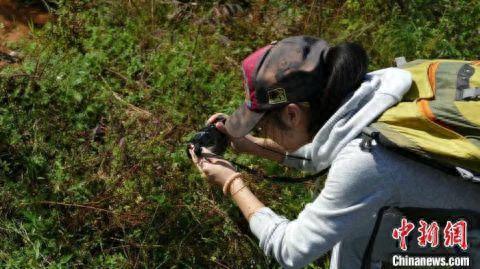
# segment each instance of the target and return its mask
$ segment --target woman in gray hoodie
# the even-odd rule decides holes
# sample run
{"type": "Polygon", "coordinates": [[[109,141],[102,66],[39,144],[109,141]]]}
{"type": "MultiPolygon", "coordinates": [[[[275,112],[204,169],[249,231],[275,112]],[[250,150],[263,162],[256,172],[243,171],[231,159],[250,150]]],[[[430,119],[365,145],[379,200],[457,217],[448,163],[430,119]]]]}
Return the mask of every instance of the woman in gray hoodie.
{"type": "MultiPolygon", "coordinates": [[[[306,36],[295,36],[271,44],[256,51],[246,58],[242,64],[246,102],[223,122],[216,120],[220,114],[213,115],[208,121],[228,136],[234,150],[267,158],[306,171],[317,172],[330,167],[324,187],[319,196],[302,210],[294,221],[278,215],[260,201],[249,189],[230,163],[220,158],[208,156],[208,152],[204,150],[205,156],[198,158],[191,150],[194,163],[209,181],[221,187],[225,194],[229,194],[247,219],[252,232],[260,240],[260,246],[267,255],[272,255],[284,268],[297,268],[305,266],[332,249],[331,268],[359,269],[380,209],[386,206],[477,210],[480,203],[480,185],[462,181],[451,175],[399,155],[373,142],[371,151],[363,151],[360,146],[360,132],[390,107],[398,103],[411,86],[411,73],[395,68],[389,68],[367,73],[367,57],[363,48],[350,42],[331,47],[323,40],[306,36]],[[261,129],[266,138],[259,138],[248,134],[255,128],[261,129]]],[[[383,259],[391,262],[393,252],[401,252],[392,236],[393,227],[400,226],[399,222],[379,231],[377,241],[383,246],[372,257],[372,267],[378,267],[383,259]]],[[[479,265],[477,252],[471,254],[471,263],[479,265]]]]}

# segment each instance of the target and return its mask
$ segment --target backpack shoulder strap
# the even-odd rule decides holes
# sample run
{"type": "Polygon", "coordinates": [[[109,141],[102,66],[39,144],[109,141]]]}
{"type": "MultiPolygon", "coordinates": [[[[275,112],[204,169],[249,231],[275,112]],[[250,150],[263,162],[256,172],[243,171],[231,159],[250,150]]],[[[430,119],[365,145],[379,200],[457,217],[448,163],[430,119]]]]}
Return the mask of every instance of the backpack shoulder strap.
{"type": "Polygon", "coordinates": [[[366,248],[363,256],[362,261],[361,269],[367,269],[371,268],[371,261],[374,244],[384,215],[385,211],[389,209],[391,207],[385,206],[387,207],[382,207],[377,214],[377,218],[366,248]]]}

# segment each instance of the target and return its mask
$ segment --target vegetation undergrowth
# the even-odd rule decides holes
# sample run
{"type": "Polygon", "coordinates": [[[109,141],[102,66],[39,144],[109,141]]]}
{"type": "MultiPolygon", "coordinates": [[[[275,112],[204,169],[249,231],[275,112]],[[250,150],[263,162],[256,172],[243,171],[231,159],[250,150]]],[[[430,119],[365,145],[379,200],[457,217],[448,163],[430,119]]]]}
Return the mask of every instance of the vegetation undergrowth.
{"type": "MultiPolygon", "coordinates": [[[[33,38],[23,43],[10,44],[10,48],[21,52],[22,61],[0,69],[0,267],[15,268],[109,267],[114,268],[212,267],[223,268],[260,268],[279,267],[273,260],[265,256],[236,207],[202,179],[185,155],[185,143],[213,112],[233,112],[243,100],[239,62],[256,48],[291,35],[308,34],[324,38],[333,44],[346,40],[362,43],[371,57],[371,70],[391,66],[395,57],[420,58],[455,58],[478,59],[480,54],[480,3],[469,1],[396,1],[376,0],[354,1],[203,1],[199,2],[147,0],[60,1],[47,1],[55,18],[41,29],[33,29],[33,38]]],[[[251,176],[249,183],[255,193],[275,211],[293,219],[314,196],[314,183],[279,185],[251,176]]],[[[287,169],[263,160],[246,156],[236,157],[229,152],[231,158],[273,174],[290,173],[287,169]]],[[[309,267],[328,268],[328,259],[322,259],[309,267]]],[[[29,4],[45,1],[23,1],[29,4]]]]}

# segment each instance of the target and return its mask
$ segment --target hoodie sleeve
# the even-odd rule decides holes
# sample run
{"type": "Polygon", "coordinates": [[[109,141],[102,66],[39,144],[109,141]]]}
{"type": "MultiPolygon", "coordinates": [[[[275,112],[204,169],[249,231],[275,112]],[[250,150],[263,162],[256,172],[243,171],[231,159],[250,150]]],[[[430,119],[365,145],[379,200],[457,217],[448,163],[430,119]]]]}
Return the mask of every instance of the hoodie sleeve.
{"type": "Polygon", "coordinates": [[[368,73],[366,79],[362,84],[322,127],[313,139],[311,143],[305,145],[296,151],[291,153],[284,158],[283,164],[290,167],[312,172],[318,172],[328,167],[341,149],[349,142],[359,135],[363,128],[367,126],[389,108],[400,102],[404,94],[410,89],[412,81],[410,73],[406,71],[396,68],[389,68],[368,73]],[[299,156],[310,160],[305,160],[288,157],[290,156],[299,156]]]}
{"type": "Polygon", "coordinates": [[[321,193],[312,203],[308,204],[295,220],[291,221],[275,213],[269,208],[265,207],[255,213],[250,220],[250,227],[253,233],[260,241],[260,246],[267,255],[271,255],[285,268],[299,268],[305,266],[325,253],[341,240],[355,232],[363,233],[362,229],[371,229],[375,220],[376,214],[381,206],[385,204],[391,195],[388,189],[378,175],[373,158],[370,153],[365,153],[351,147],[343,152],[332,166],[324,188],[321,193]]]}

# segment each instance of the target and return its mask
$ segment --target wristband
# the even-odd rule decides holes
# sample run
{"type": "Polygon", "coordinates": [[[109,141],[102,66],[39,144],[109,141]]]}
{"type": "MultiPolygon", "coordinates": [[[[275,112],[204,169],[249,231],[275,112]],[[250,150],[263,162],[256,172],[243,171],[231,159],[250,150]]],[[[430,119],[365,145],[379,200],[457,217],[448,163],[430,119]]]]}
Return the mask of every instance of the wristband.
{"type": "Polygon", "coordinates": [[[244,185],[232,194],[231,193],[231,197],[232,197],[238,193],[243,189],[248,186],[245,184],[244,185]]]}
{"type": "Polygon", "coordinates": [[[235,179],[241,177],[241,173],[238,173],[238,172],[234,174],[229,178],[227,179],[223,186],[223,191],[224,195],[227,195],[229,189],[231,185],[235,179]]]}

